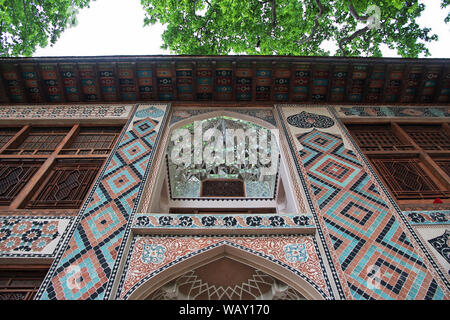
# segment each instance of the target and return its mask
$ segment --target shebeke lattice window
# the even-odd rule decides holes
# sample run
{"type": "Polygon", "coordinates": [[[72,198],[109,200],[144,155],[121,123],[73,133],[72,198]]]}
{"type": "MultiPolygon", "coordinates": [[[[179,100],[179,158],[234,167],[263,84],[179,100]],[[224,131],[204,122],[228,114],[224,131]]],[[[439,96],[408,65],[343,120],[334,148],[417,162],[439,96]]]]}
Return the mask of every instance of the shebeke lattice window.
{"type": "Polygon", "coordinates": [[[121,130],[121,127],[82,127],[79,132],[77,136],[62,150],[62,154],[107,154],[111,151],[118,136],[121,130]]]}
{"type": "Polygon", "coordinates": [[[402,129],[424,150],[450,150],[450,135],[439,125],[401,125],[402,129]]]}
{"type": "Polygon", "coordinates": [[[0,149],[17,133],[20,129],[21,128],[0,128],[0,149]]]}
{"type": "Polygon", "coordinates": [[[378,172],[382,175],[394,195],[398,199],[416,199],[421,198],[423,199],[441,197],[447,197],[448,193],[444,191],[441,191],[437,184],[432,180],[423,165],[419,159],[400,159],[371,159],[378,172]]]}
{"type": "Polygon", "coordinates": [[[369,129],[367,125],[348,125],[348,127],[361,149],[365,151],[406,150],[412,150],[413,146],[401,140],[393,131],[390,125],[369,125],[369,129]]]}
{"type": "Polygon", "coordinates": [[[450,199],[450,134],[448,123],[404,123],[391,122],[387,123],[350,123],[346,126],[361,149],[371,161],[376,170],[390,189],[393,196],[402,201],[425,201],[441,199],[450,199]]]}
{"type": "Polygon", "coordinates": [[[45,277],[47,270],[14,271],[10,270],[0,270],[0,300],[32,300],[37,292],[41,284],[45,277]]]}
{"type": "Polygon", "coordinates": [[[25,184],[27,183],[42,164],[42,162],[32,161],[27,161],[25,160],[21,161],[4,159],[0,159],[0,206],[9,205],[25,184]]]}
{"type": "Polygon", "coordinates": [[[93,161],[59,160],[51,170],[48,177],[44,182],[42,187],[38,190],[37,195],[30,200],[26,208],[32,209],[39,208],[78,208],[84,199],[98,172],[102,165],[103,161],[93,161]]]}
{"type": "Polygon", "coordinates": [[[39,127],[32,127],[28,135],[21,140],[21,139],[18,140],[6,150],[3,152],[6,154],[31,155],[44,155],[51,154],[61,142],[64,138],[70,129],[70,127],[55,128],[39,127]]]}
{"type": "Polygon", "coordinates": [[[122,129],[120,126],[102,126],[91,124],[85,126],[78,124],[62,126],[37,126],[29,125],[0,128],[0,206],[3,210],[36,209],[61,209],[64,214],[74,214],[74,212],[66,209],[76,209],[80,207],[96,178],[104,162],[114,147],[122,129]]]}

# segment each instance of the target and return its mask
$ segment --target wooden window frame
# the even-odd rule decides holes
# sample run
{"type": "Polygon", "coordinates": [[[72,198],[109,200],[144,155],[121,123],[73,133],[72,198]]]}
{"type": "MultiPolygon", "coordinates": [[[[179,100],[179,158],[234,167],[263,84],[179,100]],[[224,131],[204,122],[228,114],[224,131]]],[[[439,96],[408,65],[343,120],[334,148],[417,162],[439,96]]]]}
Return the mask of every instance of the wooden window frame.
{"type": "Polygon", "coordinates": [[[0,296],[4,297],[9,294],[15,295],[13,294],[23,295],[22,299],[10,299],[13,300],[32,300],[38,291],[51,265],[40,265],[36,264],[28,265],[13,265],[9,264],[7,265],[0,265],[0,296]],[[25,285],[21,286],[13,285],[13,281],[18,279],[21,280],[29,280],[39,282],[39,285],[25,285]]]}
{"type": "MultiPolygon", "coordinates": [[[[51,124],[44,125],[40,124],[14,125],[3,125],[2,128],[19,128],[18,132],[3,145],[0,149],[0,161],[5,160],[28,161],[30,160],[41,161],[42,163],[34,174],[25,184],[15,196],[13,200],[7,205],[0,205],[0,214],[20,211],[19,209],[25,209],[31,200],[35,199],[46,182],[59,161],[73,161],[90,160],[102,162],[98,169],[94,179],[82,200],[76,200],[80,203],[83,203],[90,189],[97,178],[106,160],[117,142],[118,138],[123,130],[123,124],[113,123],[102,123],[100,128],[115,128],[108,135],[115,134],[108,148],[100,148],[103,152],[96,152],[97,148],[92,148],[88,153],[80,152],[81,149],[69,149],[72,143],[79,133],[81,128],[86,128],[90,127],[95,128],[99,127],[98,124],[88,123],[73,123],[60,125],[60,127],[67,127],[68,131],[64,135],[54,150],[47,154],[41,154],[36,150],[30,154],[22,154],[22,151],[11,155],[11,150],[15,150],[27,137],[34,127],[51,128],[51,124]],[[74,150],[69,155],[66,150],[74,150]]],[[[64,210],[64,207],[52,206],[54,207],[47,207],[43,206],[42,208],[31,208],[34,210],[64,210]]],[[[77,205],[76,209],[65,210],[72,214],[77,214],[73,210],[78,210],[81,205],[77,205]]]]}
{"type": "Polygon", "coordinates": [[[450,177],[445,171],[437,162],[442,161],[450,161],[450,150],[427,150],[419,146],[418,143],[403,129],[408,125],[422,126],[431,125],[440,125],[442,129],[448,134],[450,134],[449,126],[449,122],[444,120],[434,121],[428,121],[424,119],[416,120],[393,120],[379,119],[375,120],[343,119],[345,125],[358,146],[371,163],[373,168],[379,177],[382,179],[393,198],[396,199],[398,204],[406,206],[413,205],[431,205],[436,198],[440,198],[444,204],[450,204],[450,177]],[[426,192],[420,196],[404,199],[408,196],[399,196],[396,192],[392,190],[387,177],[378,169],[373,160],[379,158],[400,159],[403,158],[417,159],[425,175],[435,184],[438,189],[435,194],[425,195],[426,192]],[[354,132],[352,132],[352,126],[363,125],[367,126],[374,125],[388,125],[399,140],[408,145],[414,147],[410,150],[365,150],[364,145],[362,148],[359,140],[355,138],[354,132]]]}

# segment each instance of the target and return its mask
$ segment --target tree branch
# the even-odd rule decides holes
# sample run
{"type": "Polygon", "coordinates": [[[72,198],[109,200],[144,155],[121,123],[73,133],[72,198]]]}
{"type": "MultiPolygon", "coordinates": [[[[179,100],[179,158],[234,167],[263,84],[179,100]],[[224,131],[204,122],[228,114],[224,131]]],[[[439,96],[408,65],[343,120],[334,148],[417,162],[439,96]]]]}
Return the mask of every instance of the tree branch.
{"type": "Polygon", "coordinates": [[[299,46],[305,43],[306,42],[310,41],[316,32],[317,28],[318,28],[319,24],[318,20],[321,18],[325,11],[325,9],[322,4],[319,0],[315,0],[316,3],[319,8],[319,14],[315,19],[314,25],[309,36],[301,40],[297,43],[299,46]]]}
{"type": "Polygon", "coordinates": [[[276,11],[276,7],[275,0],[272,0],[272,27],[275,28],[277,21],[276,11]]]}
{"type": "Polygon", "coordinates": [[[349,0],[348,7],[349,10],[354,19],[359,20],[357,21],[368,22],[366,21],[370,18],[369,17],[365,16],[359,16],[359,15],[353,5],[353,4],[352,0],[349,0]]]}
{"type": "Polygon", "coordinates": [[[356,31],[351,35],[348,37],[342,38],[338,43],[339,48],[343,56],[346,56],[343,46],[344,41],[346,43],[350,42],[355,38],[360,36],[367,32],[369,29],[369,27],[367,26],[363,28],[356,31]]]}

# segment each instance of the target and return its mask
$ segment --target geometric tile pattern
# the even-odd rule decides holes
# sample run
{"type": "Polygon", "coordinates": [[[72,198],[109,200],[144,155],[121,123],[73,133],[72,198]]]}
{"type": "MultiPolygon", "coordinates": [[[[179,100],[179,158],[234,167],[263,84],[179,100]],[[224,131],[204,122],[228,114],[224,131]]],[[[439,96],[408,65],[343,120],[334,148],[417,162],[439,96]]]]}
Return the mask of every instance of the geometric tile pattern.
{"type": "Polygon", "coordinates": [[[412,225],[423,225],[450,224],[450,210],[438,210],[436,211],[403,211],[402,214],[407,218],[408,222],[412,225]]]}
{"type": "Polygon", "coordinates": [[[0,258],[50,258],[54,257],[58,248],[60,243],[64,238],[74,217],[32,217],[8,216],[0,218],[0,258]]]}
{"type": "Polygon", "coordinates": [[[353,151],[345,148],[342,137],[314,129],[297,137],[303,148],[299,153],[315,199],[320,210],[319,214],[327,233],[353,299],[444,299],[444,292],[430,273],[408,237],[382,197],[370,176],[364,169],[353,151]]]}
{"type": "Polygon", "coordinates": [[[138,202],[145,179],[147,168],[151,166],[154,149],[163,118],[166,113],[166,105],[150,106],[141,105],[135,112],[146,117],[133,116],[115,148],[103,169],[99,179],[96,183],[81,210],[71,234],[53,264],[36,297],[38,299],[107,299],[110,288],[109,282],[114,277],[121,251],[127,239],[132,218],[138,202]]]}
{"type": "Polygon", "coordinates": [[[41,105],[37,106],[2,106],[0,109],[0,118],[3,119],[90,119],[88,118],[97,119],[106,119],[110,118],[119,119],[127,119],[132,107],[131,105],[41,105]]]}
{"type": "Polygon", "coordinates": [[[317,253],[314,237],[310,235],[274,236],[193,236],[136,236],[133,240],[129,255],[116,298],[126,300],[135,289],[158,274],[188,259],[212,249],[225,245],[231,246],[242,250],[254,256],[262,257],[273,263],[280,265],[306,281],[318,291],[325,299],[329,299],[328,289],[317,253]]]}

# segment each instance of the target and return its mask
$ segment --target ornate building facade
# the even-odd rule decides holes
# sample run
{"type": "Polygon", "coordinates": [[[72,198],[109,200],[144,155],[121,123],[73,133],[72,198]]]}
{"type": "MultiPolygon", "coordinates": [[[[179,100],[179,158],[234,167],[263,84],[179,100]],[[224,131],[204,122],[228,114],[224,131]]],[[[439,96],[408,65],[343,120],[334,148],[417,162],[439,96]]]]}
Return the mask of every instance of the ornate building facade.
{"type": "Polygon", "coordinates": [[[445,300],[450,298],[450,59],[400,59],[212,56],[204,57],[168,56],[15,58],[0,59],[0,299],[140,299],[155,300],[325,299],[332,300],[387,299],[428,299],[445,300]]]}

